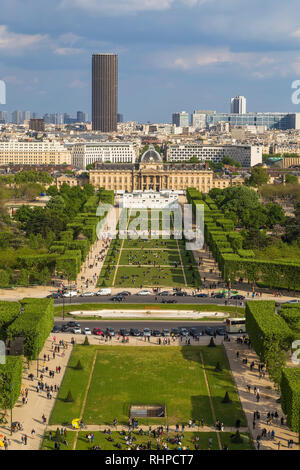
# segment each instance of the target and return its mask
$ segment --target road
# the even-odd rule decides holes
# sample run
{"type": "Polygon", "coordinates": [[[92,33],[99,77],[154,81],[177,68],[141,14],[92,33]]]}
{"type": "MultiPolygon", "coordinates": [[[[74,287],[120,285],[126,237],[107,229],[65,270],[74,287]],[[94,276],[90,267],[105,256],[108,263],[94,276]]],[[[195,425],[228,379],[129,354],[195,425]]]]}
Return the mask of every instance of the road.
{"type": "MultiPolygon", "coordinates": [[[[136,328],[140,330],[146,327],[152,329],[160,329],[158,330],[167,329],[187,327],[188,328],[195,327],[200,331],[207,327],[213,327],[224,326],[223,322],[200,322],[182,320],[182,322],[178,321],[170,321],[166,320],[156,321],[155,320],[151,321],[147,320],[143,321],[137,320],[117,320],[115,321],[110,319],[105,321],[101,320],[77,320],[80,324],[82,329],[83,328],[87,327],[91,329],[96,328],[100,328],[105,329],[110,326],[114,328],[116,332],[123,328],[129,329],[132,328],[136,328]]],[[[64,320],[66,321],[61,320],[54,323],[60,327],[68,323],[69,319],[64,320]]]]}
{"type": "MultiPolygon", "coordinates": [[[[205,298],[201,298],[190,296],[175,296],[158,296],[157,299],[159,300],[155,300],[155,295],[141,296],[136,295],[132,295],[124,297],[126,298],[121,302],[115,302],[110,300],[112,296],[75,297],[70,298],[58,299],[54,300],[55,305],[73,305],[85,303],[94,303],[105,304],[109,303],[113,305],[132,304],[142,304],[146,305],[155,304],[162,304],[162,299],[176,299],[176,304],[206,304],[225,305],[225,299],[211,298],[209,297],[205,298]]],[[[227,305],[236,306],[244,306],[244,301],[242,305],[241,304],[242,301],[231,300],[227,300],[227,305]]]]}

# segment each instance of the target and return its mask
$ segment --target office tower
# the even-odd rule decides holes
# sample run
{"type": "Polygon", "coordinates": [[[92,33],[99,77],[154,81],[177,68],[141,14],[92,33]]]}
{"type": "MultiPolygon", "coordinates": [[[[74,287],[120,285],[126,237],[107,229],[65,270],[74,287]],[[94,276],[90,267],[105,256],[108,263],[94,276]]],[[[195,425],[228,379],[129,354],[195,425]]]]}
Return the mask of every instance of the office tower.
{"type": "Polygon", "coordinates": [[[7,111],[0,111],[0,123],[2,124],[6,124],[8,121],[8,115],[7,111]]]}
{"type": "Polygon", "coordinates": [[[189,125],[189,115],[187,112],[183,111],[182,112],[174,113],[173,112],[172,119],[172,124],[176,125],[178,127],[188,127],[189,125]]]}
{"type": "Polygon", "coordinates": [[[86,122],[86,113],[85,113],[82,111],[77,111],[77,117],[76,121],[79,123],[83,123],[86,122]]]}
{"type": "Polygon", "coordinates": [[[24,120],[29,121],[31,118],[31,112],[29,111],[23,111],[22,114],[22,121],[26,121],[24,120]]]}
{"type": "Polygon", "coordinates": [[[118,113],[117,116],[117,121],[118,123],[122,123],[124,122],[124,118],[123,114],[118,113]]]}
{"type": "Polygon", "coordinates": [[[40,114],[35,112],[33,112],[32,115],[32,119],[40,119],[40,114]]]}
{"type": "Polygon", "coordinates": [[[16,110],[12,112],[12,123],[15,124],[20,124],[22,119],[22,115],[21,111],[17,110],[16,110]]]}
{"type": "Polygon", "coordinates": [[[44,119],[34,118],[36,119],[31,118],[29,124],[29,129],[34,131],[43,132],[45,129],[45,124],[44,119]]]}
{"type": "Polygon", "coordinates": [[[118,98],[118,57],[114,54],[93,54],[92,59],[92,129],[101,131],[102,132],[113,132],[117,131],[117,120],[118,98]]]}
{"type": "Polygon", "coordinates": [[[246,98],[243,96],[236,96],[235,98],[231,98],[231,113],[234,114],[246,114],[246,98]]]}

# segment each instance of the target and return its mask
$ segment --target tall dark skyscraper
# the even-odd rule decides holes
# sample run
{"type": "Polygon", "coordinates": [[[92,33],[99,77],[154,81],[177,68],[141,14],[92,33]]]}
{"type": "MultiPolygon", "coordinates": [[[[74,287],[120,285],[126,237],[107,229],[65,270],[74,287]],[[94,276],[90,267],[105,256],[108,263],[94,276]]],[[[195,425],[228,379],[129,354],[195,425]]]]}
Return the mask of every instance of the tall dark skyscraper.
{"type": "Polygon", "coordinates": [[[92,59],[92,126],[93,130],[98,130],[104,132],[113,132],[117,130],[118,89],[118,57],[114,54],[93,54],[92,59]]]}

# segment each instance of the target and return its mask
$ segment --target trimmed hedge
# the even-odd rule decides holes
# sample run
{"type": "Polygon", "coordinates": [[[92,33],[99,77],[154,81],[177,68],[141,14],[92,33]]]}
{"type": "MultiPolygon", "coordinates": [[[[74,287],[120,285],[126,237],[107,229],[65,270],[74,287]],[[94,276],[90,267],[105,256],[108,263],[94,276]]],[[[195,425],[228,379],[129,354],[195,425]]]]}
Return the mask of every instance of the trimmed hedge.
{"type": "Polygon", "coordinates": [[[292,431],[299,432],[300,424],[300,368],[285,368],[282,372],[282,377],[280,386],[281,392],[281,404],[283,412],[287,415],[287,420],[288,424],[292,431]]]}
{"type": "Polygon", "coordinates": [[[0,364],[0,409],[6,410],[15,405],[18,400],[21,391],[22,377],[22,356],[6,356],[6,364],[0,364]],[[12,387],[10,391],[11,385],[12,387]]]}
{"type": "Polygon", "coordinates": [[[54,308],[53,299],[36,299],[26,298],[21,301],[23,305],[23,312],[11,323],[7,329],[7,338],[10,340],[20,336],[24,337],[24,356],[29,360],[35,360],[43,347],[45,342],[53,328],[54,322],[54,308]]]}
{"type": "Polygon", "coordinates": [[[246,302],[246,330],[249,336],[254,349],[264,363],[265,362],[267,354],[272,345],[273,344],[278,343],[280,350],[287,351],[291,346],[293,339],[293,333],[283,319],[275,313],[275,301],[263,301],[250,301],[246,302]]]}
{"type": "Polygon", "coordinates": [[[9,325],[19,314],[21,306],[19,302],[0,301],[0,339],[4,341],[6,338],[6,329],[9,325]]]}

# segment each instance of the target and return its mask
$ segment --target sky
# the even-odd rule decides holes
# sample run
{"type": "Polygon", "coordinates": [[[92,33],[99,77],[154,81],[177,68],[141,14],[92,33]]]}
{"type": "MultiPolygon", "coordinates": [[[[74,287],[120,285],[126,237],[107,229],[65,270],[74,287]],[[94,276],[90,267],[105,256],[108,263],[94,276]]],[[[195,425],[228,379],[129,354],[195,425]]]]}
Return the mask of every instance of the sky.
{"type": "Polygon", "coordinates": [[[218,112],[230,112],[230,98],[239,94],[247,97],[247,111],[275,111],[300,112],[300,106],[292,103],[292,81],[300,79],[300,0],[263,0],[149,0],[50,0],[0,0],[0,79],[5,81],[7,89],[7,104],[0,106],[0,110],[29,110],[41,113],[67,112],[74,116],[79,109],[91,115],[91,57],[93,53],[110,52],[119,54],[119,112],[124,114],[125,120],[136,120],[140,122],[171,122],[171,113],[184,110],[190,113],[197,109],[212,109],[218,112]]]}

